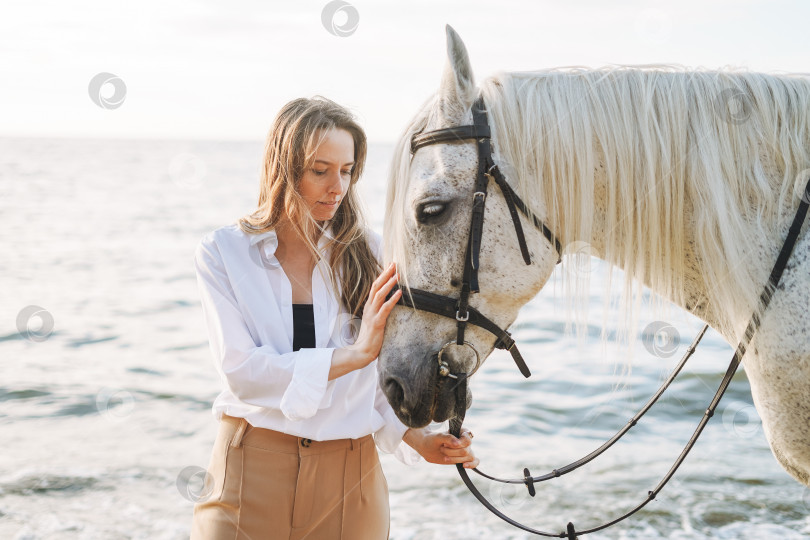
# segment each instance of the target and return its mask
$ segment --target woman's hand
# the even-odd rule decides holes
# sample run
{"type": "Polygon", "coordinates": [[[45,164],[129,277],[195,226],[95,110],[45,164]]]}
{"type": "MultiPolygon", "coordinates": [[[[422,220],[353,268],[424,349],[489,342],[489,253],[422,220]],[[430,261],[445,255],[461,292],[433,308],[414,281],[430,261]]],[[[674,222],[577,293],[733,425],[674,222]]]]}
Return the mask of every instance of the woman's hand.
{"type": "Polygon", "coordinates": [[[386,298],[398,280],[395,263],[393,261],[377,278],[372,284],[367,301],[364,306],[363,315],[358,336],[354,344],[348,347],[360,353],[362,360],[361,368],[377,358],[382,345],[384,329],[388,316],[402,294],[401,290],[397,290],[387,301],[386,298]]]}
{"type": "Polygon", "coordinates": [[[462,427],[460,439],[448,433],[432,433],[423,429],[408,429],[403,437],[404,441],[411,446],[428,462],[439,464],[452,464],[463,463],[464,468],[476,468],[480,461],[475,457],[471,447],[472,438],[469,430],[462,427]]]}
{"type": "Polygon", "coordinates": [[[364,309],[359,332],[354,344],[334,350],[332,364],[328,378],[331,380],[357,369],[361,369],[377,358],[382,345],[384,329],[388,316],[402,294],[401,290],[397,290],[387,301],[386,298],[398,280],[395,263],[392,262],[373,282],[364,309]]]}

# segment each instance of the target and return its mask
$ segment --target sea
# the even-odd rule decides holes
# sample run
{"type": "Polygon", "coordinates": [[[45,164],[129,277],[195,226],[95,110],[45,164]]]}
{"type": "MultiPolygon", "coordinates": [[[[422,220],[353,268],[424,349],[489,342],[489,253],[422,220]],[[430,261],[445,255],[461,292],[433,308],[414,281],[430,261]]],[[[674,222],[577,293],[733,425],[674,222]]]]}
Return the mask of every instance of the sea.
{"type": "MultiPolygon", "coordinates": [[[[192,261],[195,246],[203,235],[252,211],[257,203],[263,142],[41,138],[0,138],[0,540],[187,540],[197,491],[190,488],[207,465],[217,429],[210,405],[221,389],[208,346],[192,261]]],[[[548,284],[520,313],[512,331],[534,375],[524,380],[506,352],[495,351],[470,383],[474,400],[464,425],[475,431],[474,448],[483,472],[511,478],[545,473],[586,455],[624,426],[663,382],[703,324],[679,308],[644,303],[628,340],[618,338],[616,304],[602,301],[610,269],[597,259],[578,255],[576,264],[560,264],[548,284]],[[560,277],[567,271],[589,271],[592,285],[584,298],[589,317],[578,333],[570,321],[560,277]]],[[[657,497],[627,520],[582,539],[754,540],[810,538],[810,490],[789,477],[772,455],[753,404],[745,372],[741,368],[692,452],[657,497]]],[[[601,457],[563,477],[537,485],[533,498],[522,485],[492,483],[473,474],[477,486],[501,511],[531,527],[559,534],[571,521],[580,531],[614,519],[643,501],[669,469],[698,424],[731,358],[733,348],[711,329],[679,377],[641,421],[601,457]]],[[[388,454],[380,454],[390,491],[391,540],[535,538],[490,513],[468,492],[454,467],[424,463],[407,467],[388,454]]],[[[372,144],[361,189],[371,227],[382,232],[386,176],[393,149],[391,144],[372,144]]]]}

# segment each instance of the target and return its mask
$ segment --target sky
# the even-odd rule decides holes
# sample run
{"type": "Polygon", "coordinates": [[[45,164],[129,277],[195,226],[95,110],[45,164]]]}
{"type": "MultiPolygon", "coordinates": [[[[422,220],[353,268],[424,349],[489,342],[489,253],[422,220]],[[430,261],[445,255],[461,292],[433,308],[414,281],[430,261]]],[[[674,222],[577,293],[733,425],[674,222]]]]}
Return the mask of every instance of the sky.
{"type": "Polygon", "coordinates": [[[0,7],[0,136],[246,140],[263,140],[276,113],[284,103],[299,96],[323,95],[353,109],[372,142],[393,142],[424,100],[437,89],[446,58],[445,23],[454,27],[466,44],[477,81],[501,70],[528,70],[573,65],[596,67],[611,64],[673,63],[689,68],[721,68],[729,66],[773,73],[810,73],[810,1],[685,0],[676,2],[571,0],[567,1],[389,0],[315,0],[140,0],[136,2],[85,0],[70,1],[2,0],[0,7]],[[91,91],[91,81],[102,81],[91,91]]]}

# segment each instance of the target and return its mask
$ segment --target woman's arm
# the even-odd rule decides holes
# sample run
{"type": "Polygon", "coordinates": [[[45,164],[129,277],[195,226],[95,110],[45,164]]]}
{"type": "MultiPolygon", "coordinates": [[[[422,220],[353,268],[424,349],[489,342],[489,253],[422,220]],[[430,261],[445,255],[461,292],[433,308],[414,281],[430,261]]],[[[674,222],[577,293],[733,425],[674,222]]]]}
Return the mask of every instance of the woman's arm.
{"type": "Polygon", "coordinates": [[[372,284],[367,301],[364,306],[363,315],[358,336],[354,344],[341,348],[336,349],[333,354],[328,379],[332,380],[354,370],[363,368],[377,358],[382,345],[385,323],[390,312],[396,304],[402,294],[400,289],[386,301],[386,297],[398,280],[395,263],[391,263],[375,280],[372,284]]]}
{"type": "Polygon", "coordinates": [[[328,380],[333,380],[349,373],[363,366],[363,360],[360,354],[346,347],[335,349],[332,356],[330,368],[328,374],[328,380]]]}
{"type": "Polygon", "coordinates": [[[215,366],[221,378],[233,395],[243,402],[257,406],[280,410],[289,419],[295,421],[311,417],[321,408],[329,405],[327,386],[334,348],[313,348],[280,354],[272,345],[257,346],[244,319],[224,265],[219,248],[211,237],[206,237],[196,247],[194,262],[204,318],[215,366]]]}

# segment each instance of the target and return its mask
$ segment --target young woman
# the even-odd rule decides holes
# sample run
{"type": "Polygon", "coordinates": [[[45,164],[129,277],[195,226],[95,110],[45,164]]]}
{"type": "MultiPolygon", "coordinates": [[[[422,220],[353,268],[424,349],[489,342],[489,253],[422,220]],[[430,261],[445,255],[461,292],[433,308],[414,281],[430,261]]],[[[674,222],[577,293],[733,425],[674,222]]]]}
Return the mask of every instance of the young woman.
{"type": "Polygon", "coordinates": [[[385,299],[397,281],[395,265],[379,268],[380,237],[364,227],[355,188],[366,159],[366,135],[347,110],[326,98],[292,100],[280,110],[267,137],[258,209],[249,216],[204,235],[195,251],[195,264],[211,352],[224,387],[211,408],[220,422],[208,469],[207,486],[212,487],[194,506],[191,540],[248,539],[385,539],[389,530],[388,487],[378,459],[376,446],[410,464],[422,457],[430,463],[477,465],[468,430],[458,439],[449,434],[406,428],[397,418],[377,384],[376,364],[386,319],[401,293],[385,299]],[[344,339],[360,321],[354,340],[344,339]]]}

